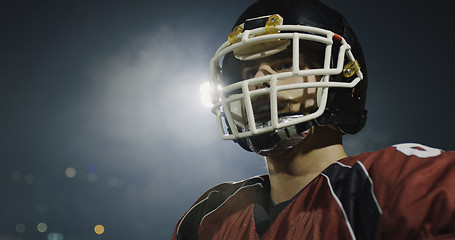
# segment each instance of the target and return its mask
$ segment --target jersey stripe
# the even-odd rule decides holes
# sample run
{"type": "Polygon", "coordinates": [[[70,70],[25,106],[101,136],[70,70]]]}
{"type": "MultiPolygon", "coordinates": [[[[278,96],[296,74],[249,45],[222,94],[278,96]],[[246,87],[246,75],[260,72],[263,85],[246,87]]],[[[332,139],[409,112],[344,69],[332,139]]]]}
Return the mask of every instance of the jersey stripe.
{"type": "Polygon", "coordinates": [[[333,190],[332,185],[328,176],[323,173],[320,174],[323,176],[327,179],[327,183],[328,185],[332,195],[340,207],[341,210],[345,219],[347,227],[348,227],[350,233],[353,240],[357,239],[356,238],[350,222],[349,221],[343,205],[338,197],[333,190]]]}
{"type": "Polygon", "coordinates": [[[373,183],[373,182],[368,172],[365,167],[361,162],[357,162],[356,164],[360,165],[362,169],[363,170],[365,175],[367,176],[369,181],[371,185],[371,195],[376,205],[377,209],[379,212],[379,214],[382,214],[382,208],[380,206],[376,196],[374,192],[373,183]]]}
{"type": "Polygon", "coordinates": [[[195,208],[204,203],[208,200],[209,196],[207,196],[207,197],[197,203],[188,210],[182,218],[177,228],[177,231],[175,232],[179,233],[180,232],[180,228],[182,224],[185,220],[189,213],[193,211],[195,208]]]}
{"type": "Polygon", "coordinates": [[[332,194],[336,195],[337,199],[341,205],[344,214],[346,214],[347,220],[354,234],[357,239],[374,239],[375,237],[379,217],[382,213],[382,210],[379,205],[373,190],[373,183],[371,178],[366,170],[365,166],[361,162],[356,162],[353,166],[349,166],[341,163],[333,164],[322,173],[328,179],[332,194]]]}

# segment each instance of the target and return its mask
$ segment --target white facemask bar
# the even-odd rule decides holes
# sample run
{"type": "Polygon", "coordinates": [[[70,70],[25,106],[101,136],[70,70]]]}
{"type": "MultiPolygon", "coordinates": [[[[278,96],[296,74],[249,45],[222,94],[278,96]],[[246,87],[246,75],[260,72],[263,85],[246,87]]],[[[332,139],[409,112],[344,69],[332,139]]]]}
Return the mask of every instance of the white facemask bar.
{"type": "MultiPolygon", "coordinates": [[[[279,31],[286,31],[289,33],[279,33],[260,35],[265,32],[264,27],[248,30],[238,35],[239,42],[231,44],[228,40],[219,48],[210,63],[210,81],[214,96],[211,110],[216,116],[218,129],[222,139],[230,140],[247,137],[273,131],[277,129],[286,127],[315,119],[322,115],[326,107],[328,95],[328,91],[330,87],[344,88],[354,88],[363,78],[363,74],[359,69],[356,73],[356,78],[350,82],[329,82],[330,76],[335,75],[342,74],[345,56],[351,61],[356,61],[350,49],[350,45],[339,35],[327,30],[313,27],[294,25],[281,25],[275,27],[279,31]],[[237,49],[246,45],[252,45],[273,40],[277,40],[290,39],[292,42],[293,70],[289,72],[283,72],[255,78],[247,79],[221,88],[221,80],[219,79],[220,59],[225,55],[237,49]],[[305,88],[318,88],[317,104],[319,108],[314,112],[288,121],[280,122],[278,117],[277,108],[277,93],[280,91],[296,89],[302,89],[305,88]],[[323,68],[317,69],[308,69],[300,70],[299,63],[299,40],[308,40],[325,44],[325,51],[324,64],[323,68]],[[258,127],[254,118],[254,114],[252,106],[251,97],[268,93],[270,97],[271,125],[258,127]],[[234,102],[243,100],[245,106],[245,110],[248,122],[247,130],[240,131],[237,129],[243,127],[242,124],[235,120],[230,109],[230,104],[234,102]],[[282,85],[277,84],[278,80],[298,76],[309,76],[312,75],[323,76],[319,82],[310,82],[282,85]],[[334,39],[341,43],[335,68],[330,67],[332,47],[334,39]],[[269,81],[270,87],[253,90],[249,90],[248,86],[257,84],[269,81]],[[226,94],[239,89],[243,92],[239,94],[232,94],[226,98],[226,94]],[[231,131],[229,133],[223,125],[224,117],[231,131]]],[[[264,52],[249,56],[242,60],[261,58],[268,54],[264,52]]],[[[269,55],[276,53],[272,51],[269,55]]]]}

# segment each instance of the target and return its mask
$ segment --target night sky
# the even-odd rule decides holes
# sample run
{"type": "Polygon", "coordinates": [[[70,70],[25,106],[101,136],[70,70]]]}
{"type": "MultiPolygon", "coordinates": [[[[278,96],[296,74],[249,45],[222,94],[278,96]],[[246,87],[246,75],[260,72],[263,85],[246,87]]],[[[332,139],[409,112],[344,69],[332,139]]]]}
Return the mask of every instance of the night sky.
{"type": "MultiPolygon", "coordinates": [[[[225,40],[238,15],[252,0],[212,1],[149,1],[141,0],[119,1],[30,1],[2,1],[0,11],[0,240],[21,239],[27,240],[144,239],[170,239],[175,223],[199,196],[209,188],[223,181],[235,181],[266,172],[264,160],[255,154],[244,152],[237,144],[219,139],[213,114],[200,103],[199,86],[208,79],[208,63],[215,51],[225,40]]],[[[454,38],[452,13],[445,1],[394,1],[324,0],[326,4],[342,12],[351,24],[362,44],[368,65],[369,87],[367,104],[369,119],[364,130],[357,135],[344,137],[345,146],[349,155],[372,151],[401,142],[415,142],[447,150],[455,150],[452,136],[455,132],[454,95],[454,38]]]]}

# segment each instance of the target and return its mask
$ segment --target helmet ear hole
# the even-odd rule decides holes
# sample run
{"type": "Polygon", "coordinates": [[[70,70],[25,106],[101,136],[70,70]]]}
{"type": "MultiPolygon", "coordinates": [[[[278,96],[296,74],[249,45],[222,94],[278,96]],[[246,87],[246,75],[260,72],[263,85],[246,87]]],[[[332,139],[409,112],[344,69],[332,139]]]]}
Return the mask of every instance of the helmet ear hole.
{"type": "Polygon", "coordinates": [[[352,98],[352,101],[355,103],[357,103],[361,98],[358,93],[357,89],[355,87],[353,88],[352,89],[352,96],[351,94],[352,98]]]}

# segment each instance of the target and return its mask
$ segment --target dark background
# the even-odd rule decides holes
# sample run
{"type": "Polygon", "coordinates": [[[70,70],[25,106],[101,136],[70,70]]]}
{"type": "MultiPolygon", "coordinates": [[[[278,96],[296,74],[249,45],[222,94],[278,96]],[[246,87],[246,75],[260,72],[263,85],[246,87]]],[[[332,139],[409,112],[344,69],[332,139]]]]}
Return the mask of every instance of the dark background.
{"type": "MultiPolygon", "coordinates": [[[[219,140],[214,116],[199,103],[199,85],[208,80],[208,62],[218,46],[225,41],[236,18],[252,0],[212,1],[149,1],[141,0],[119,1],[16,1],[1,1],[0,21],[0,239],[67,240],[98,239],[170,239],[176,221],[206,189],[223,181],[238,180],[266,172],[262,157],[244,151],[233,142],[219,140]],[[105,226],[105,232],[98,236],[93,229],[98,224],[105,226]],[[38,223],[45,223],[47,227],[43,233],[37,230],[38,223]],[[68,169],[76,172],[73,178],[68,175],[68,169]]],[[[355,30],[363,46],[368,65],[369,79],[368,103],[369,117],[366,128],[357,135],[344,138],[349,155],[375,150],[401,142],[416,142],[447,150],[454,149],[452,135],[455,131],[453,107],[453,69],[454,41],[452,13],[446,1],[394,1],[324,0],[326,4],[342,12],[355,30]]]]}

